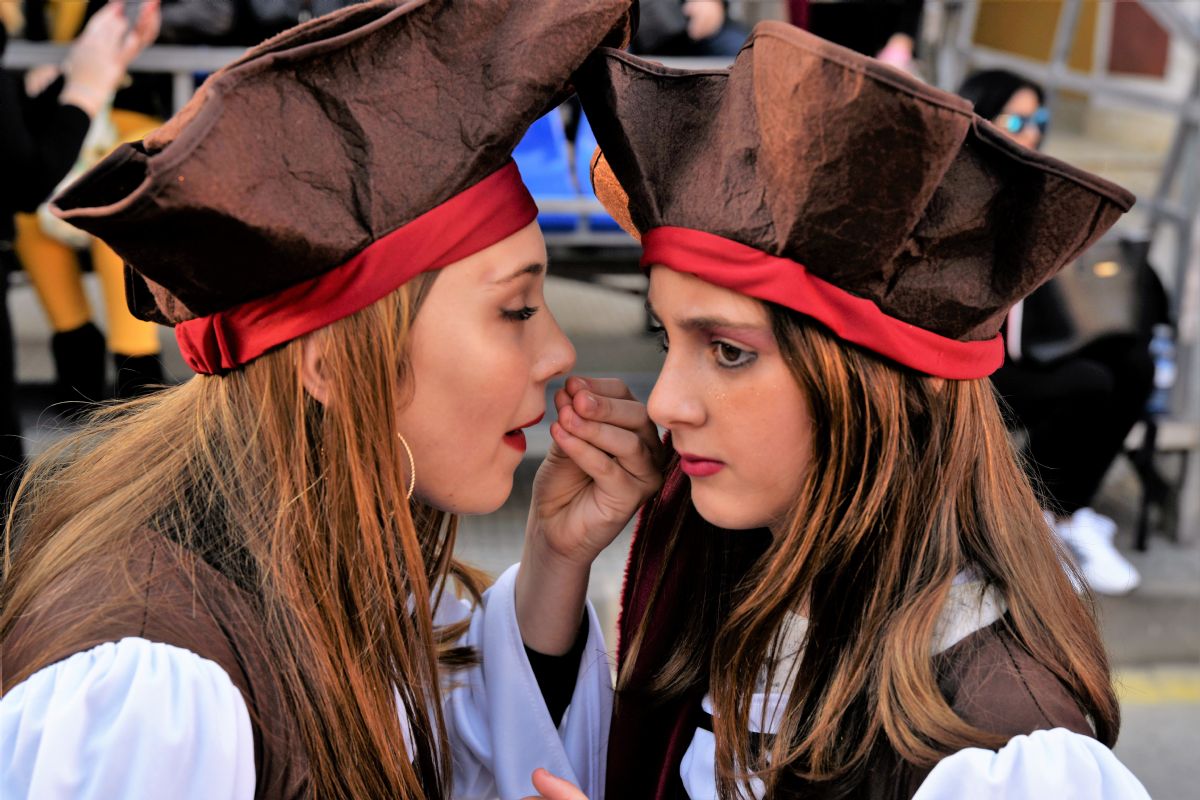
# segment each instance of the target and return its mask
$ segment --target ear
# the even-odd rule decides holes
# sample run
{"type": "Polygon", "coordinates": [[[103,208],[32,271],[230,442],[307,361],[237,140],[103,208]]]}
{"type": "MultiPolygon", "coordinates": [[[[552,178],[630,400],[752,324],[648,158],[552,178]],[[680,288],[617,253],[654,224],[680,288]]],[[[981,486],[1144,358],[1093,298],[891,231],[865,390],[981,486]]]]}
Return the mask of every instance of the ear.
{"type": "Polygon", "coordinates": [[[330,394],[329,384],[324,369],[324,338],[319,335],[309,335],[304,337],[301,343],[302,352],[301,357],[301,381],[306,392],[322,405],[328,405],[330,394]]]}

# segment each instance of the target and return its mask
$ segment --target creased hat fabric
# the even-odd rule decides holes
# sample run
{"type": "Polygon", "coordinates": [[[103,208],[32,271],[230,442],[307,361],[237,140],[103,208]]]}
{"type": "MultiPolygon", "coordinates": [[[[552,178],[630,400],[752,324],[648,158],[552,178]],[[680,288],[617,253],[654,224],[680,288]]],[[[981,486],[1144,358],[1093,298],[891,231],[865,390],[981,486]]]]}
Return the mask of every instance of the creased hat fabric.
{"type": "MultiPolygon", "coordinates": [[[[210,77],[182,112],[142,142],[125,145],[55,199],[59,216],[106,241],[127,262],[130,305],[137,316],[171,324],[208,317],[322,277],[408,224],[509,167],[488,194],[504,224],[495,225],[493,243],[531,222],[537,213],[509,158],[531,122],[563,100],[570,75],[600,43],[620,45],[627,39],[632,0],[487,0],[377,0],[318,18],[269,40],[210,77]]],[[[389,263],[413,274],[445,264],[409,264],[401,251],[389,263]]],[[[371,299],[364,306],[411,278],[410,273],[371,299]]],[[[217,329],[202,336],[218,341],[227,333],[217,329]]]]}
{"type": "Polygon", "coordinates": [[[884,65],[780,22],[758,24],[730,70],[676,71],[606,47],[589,60],[576,79],[579,92],[603,154],[593,159],[593,185],[610,212],[643,239],[646,265],[662,263],[753,296],[794,308],[826,323],[838,336],[921,371],[950,378],[980,378],[998,367],[1004,354],[997,334],[1009,308],[1086,249],[1132,205],[1133,196],[1115,184],[1015,144],[972,111],[969,103],[884,65]]]}

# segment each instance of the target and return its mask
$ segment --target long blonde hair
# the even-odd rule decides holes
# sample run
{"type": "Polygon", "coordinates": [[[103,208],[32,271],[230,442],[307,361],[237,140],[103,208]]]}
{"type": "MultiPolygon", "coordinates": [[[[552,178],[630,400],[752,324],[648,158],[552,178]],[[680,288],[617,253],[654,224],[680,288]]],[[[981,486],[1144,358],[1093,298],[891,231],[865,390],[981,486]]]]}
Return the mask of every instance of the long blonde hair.
{"type": "MultiPolygon", "coordinates": [[[[850,793],[869,775],[865,765],[881,745],[890,746],[903,760],[923,767],[965,747],[1000,747],[1006,737],[974,727],[956,715],[939,689],[931,648],[935,626],[956,575],[970,568],[1002,594],[1009,608],[1003,624],[1025,650],[1059,679],[1090,717],[1098,739],[1111,746],[1119,729],[1119,710],[1111,684],[1104,647],[1088,604],[1076,594],[1062,566],[1067,556],[1057,547],[1010,442],[989,380],[941,381],[895,366],[839,340],[818,324],[782,308],[769,306],[776,338],[791,372],[808,399],[813,428],[813,457],[788,520],[747,569],[729,570],[748,534],[716,531],[707,536],[680,528],[654,533],[668,536],[658,586],[678,548],[702,549],[695,563],[704,565],[706,583],[649,689],[660,699],[708,689],[712,697],[718,786],[721,798],[740,797],[752,772],[766,783],[768,797],[813,784],[850,793]],[[802,659],[782,680],[790,692],[773,742],[760,748],[747,731],[759,674],[772,686],[788,614],[806,606],[809,621],[802,659]]],[[[648,632],[635,629],[618,681],[619,690],[633,681],[638,653],[648,632]]],[[[666,601],[657,591],[650,603],[666,601]]]]}
{"type": "MultiPolygon", "coordinates": [[[[72,592],[72,567],[101,560],[121,569],[113,554],[145,528],[167,529],[254,594],[289,708],[298,722],[314,797],[335,798],[449,796],[450,764],[438,690],[439,658],[454,667],[470,661],[471,654],[452,647],[463,626],[434,631],[430,600],[452,575],[478,596],[482,578],[451,559],[456,520],[406,499],[408,458],[398,438],[397,413],[411,392],[407,349],[412,321],[433,277],[424,275],[376,303],[311,335],[321,339],[330,395],[323,406],[306,393],[300,378],[302,343],[296,340],[224,376],[200,376],[147,398],[98,411],[83,430],[63,440],[35,462],[21,483],[6,530],[3,585],[0,589],[0,641],[24,612],[72,592]],[[414,752],[406,753],[395,691],[404,704],[414,752]]],[[[103,618],[104,607],[72,608],[53,639],[62,642],[103,618]]]]}

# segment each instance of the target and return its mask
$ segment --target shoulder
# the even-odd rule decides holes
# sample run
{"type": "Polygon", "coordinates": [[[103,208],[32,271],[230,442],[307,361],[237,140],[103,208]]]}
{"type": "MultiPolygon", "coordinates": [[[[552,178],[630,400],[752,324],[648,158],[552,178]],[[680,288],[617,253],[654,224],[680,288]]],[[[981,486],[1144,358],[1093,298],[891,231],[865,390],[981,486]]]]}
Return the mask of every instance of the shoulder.
{"type": "Polygon", "coordinates": [[[186,649],[132,637],[97,645],[38,670],[0,698],[0,795],[6,797],[81,798],[158,796],[184,798],[251,798],[255,788],[254,740],[249,714],[241,694],[221,666],[186,649]]]}
{"type": "Polygon", "coordinates": [[[244,654],[246,641],[259,643],[258,625],[243,593],[230,581],[182,546],[151,530],[134,532],[117,559],[88,561],[67,568],[50,584],[42,589],[5,634],[0,646],[5,688],[48,665],[103,644],[134,637],[176,646],[220,664],[239,687],[247,690],[246,666],[261,667],[260,648],[244,654]]]}
{"type": "Polygon", "coordinates": [[[969,635],[937,657],[940,685],[955,713],[975,727],[1009,737],[1047,729],[1060,728],[1090,737],[1093,731],[1082,708],[1067,686],[1047,668],[1035,660],[1008,630],[1004,618],[969,635]]]}
{"type": "Polygon", "coordinates": [[[913,796],[913,800],[957,800],[961,798],[987,798],[991,800],[1039,800],[1052,797],[1056,800],[1149,800],[1149,795],[1137,779],[1106,746],[1090,737],[1059,728],[1015,736],[998,751],[979,748],[964,749],[944,759],[933,768],[913,796]]]}

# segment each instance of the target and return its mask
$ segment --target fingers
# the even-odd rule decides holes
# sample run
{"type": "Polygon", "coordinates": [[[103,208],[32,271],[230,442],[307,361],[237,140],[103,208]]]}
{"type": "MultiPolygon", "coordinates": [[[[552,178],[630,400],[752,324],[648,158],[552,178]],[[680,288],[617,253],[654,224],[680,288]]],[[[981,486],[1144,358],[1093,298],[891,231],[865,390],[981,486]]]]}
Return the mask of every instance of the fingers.
{"type": "Polygon", "coordinates": [[[617,399],[594,393],[585,389],[574,395],[571,406],[578,413],[588,419],[613,425],[632,431],[640,431],[648,426],[649,420],[645,405],[637,401],[617,399]]]}
{"type": "Polygon", "coordinates": [[[126,32],[121,45],[121,57],[126,66],[130,63],[148,46],[158,37],[161,20],[161,15],[158,0],[152,0],[141,5],[137,9],[137,20],[126,20],[126,32]]]}
{"type": "Polygon", "coordinates": [[[665,459],[658,427],[649,418],[645,404],[635,399],[625,383],[618,379],[600,379],[571,377],[564,388],[555,394],[555,405],[561,420],[565,408],[571,408],[584,419],[615,426],[636,433],[657,463],[661,464],[665,459]]]}
{"type": "Polygon", "coordinates": [[[588,800],[585,794],[569,782],[550,773],[546,770],[539,768],[532,775],[532,780],[534,787],[545,800],[588,800]]]}
{"type": "Polygon", "coordinates": [[[574,436],[584,439],[595,447],[614,457],[624,460],[635,458],[644,449],[644,443],[636,433],[620,427],[591,420],[583,417],[571,407],[566,407],[560,411],[558,423],[574,436]]]}
{"type": "Polygon", "coordinates": [[[610,485],[612,481],[620,479],[625,472],[617,460],[585,440],[570,433],[560,422],[556,421],[550,427],[551,437],[575,465],[594,481],[599,484],[610,485]]]}
{"type": "Polygon", "coordinates": [[[143,48],[153,43],[157,38],[160,31],[161,21],[161,9],[159,0],[150,0],[140,8],[138,18],[136,22],[135,29],[140,46],[143,48]]]}
{"type": "Polygon", "coordinates": [[[584,419],[568,407],[551,429],[554,440],[581,470],[591,477],[605,494],[615,497],[629,495],[640,501],[657,489],[662,477],[654,454],[636,434],[622,429],[584,419]]]}
{"type": "Polygon", "coordinates": [[[596,393],[619,399],[636,400],[636,398],[629,389],[625,382],[616,378],[585,378],[577,376],[571,376],[566,382],[565,387],[570,395],[589,389],[596,393]]]}

